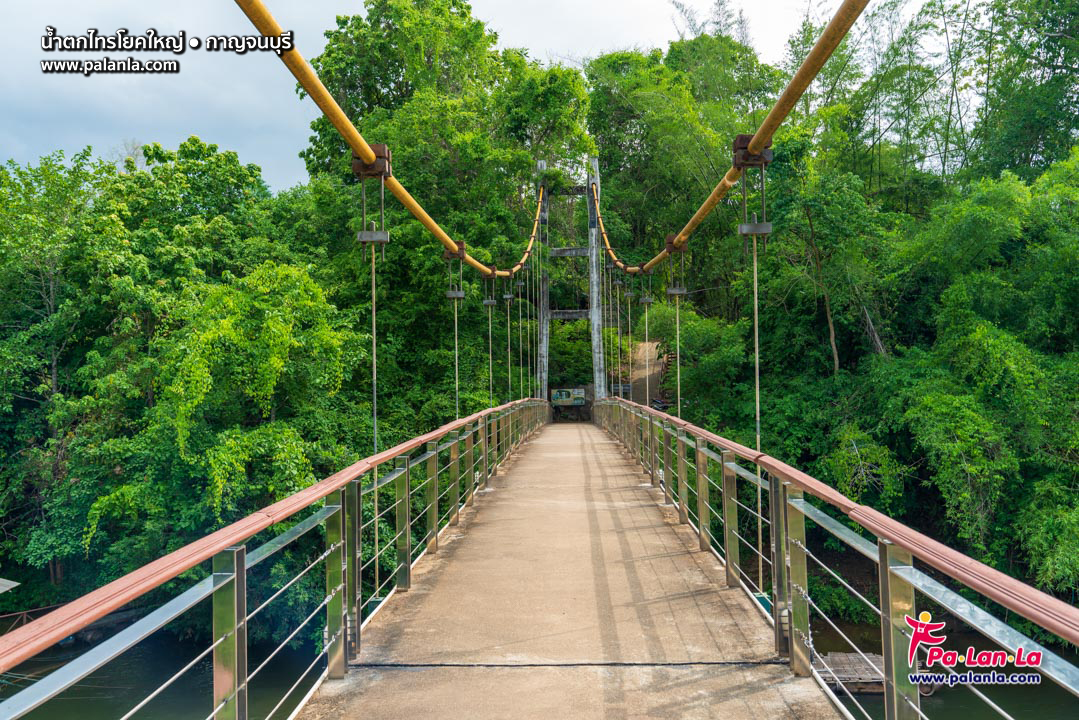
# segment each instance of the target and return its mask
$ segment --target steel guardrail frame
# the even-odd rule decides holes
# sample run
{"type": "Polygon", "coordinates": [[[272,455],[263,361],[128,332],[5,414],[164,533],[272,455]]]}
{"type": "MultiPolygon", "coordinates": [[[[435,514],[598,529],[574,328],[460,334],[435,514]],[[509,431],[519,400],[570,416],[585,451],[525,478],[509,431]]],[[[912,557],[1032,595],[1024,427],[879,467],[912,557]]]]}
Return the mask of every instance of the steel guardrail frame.
{"type": "MultiPolygon", "coordinates": [[[[324,649],[277,705],[282,704],[324,655],[328,665],[315,682],[345,676],[349,658],[359,653],[361,630],[395,592],[408,590],[412,568],[429,551],[436,552],[439,534],[456,521],[461,507],[470,503],[477,488],[486,484],[509,454],[548,420],[548,402],[530,397],[476,413],[358,462],[289,497],[182,548],[0,637],[0,672],[7,671],[99,619],[210,559],[214,562],[212,572],[132,624],[0,703],[0,717],[16,719],[45,703],[207,599],[211,599],[214,624],[213,643],[203,654],[214,653],[214,718],[246,718],[246,626],[251,617],[246,608],[246,572],[317,527],[326,528],[326,550],[259,608],[257,612],[321,561],[326,565],[327,597],[289,637],[285,643],[325,608],[324,649]],[[426,513],[412,514],[412,474],[431,458],[437,462],[438,449],[449,449],[456,462],[463,459],[468,469],[465,495],[459,495],[465,473],[448,473],[457,490],[451,519],[425,534],[425,549],[413,560],[410,545],[415,526],[426,522],[426,513]],[[375,551],[374,566],[396,544],[397,558],[392,576],[373,591],[378,603],[365,618],[361,594],[360,534],[363,528],[361,499],[368,495],[375,499],[375,527],[381,517],[395,517],[396,534],[375,551]],[[325,505],[247,554],[244,543],[263,530],[287,520],[322,501],[325,505]],[[377,496],[393,489],[394,499],[392,507],[377,510],[377,496]],[[376,597],[391,580],[395,583],[385,597],[376,597]],[[501,449],[490,441],[499,436],[501,449]],[[393,468],[379,477],[382,466],[393,468]],[[411,454],[419,449],[425,450],[412,459],[411,454]]],[[[128,713],[132,714],[165,688],[161,685],[128,713]]],[[[166,681],[165,687],[192,667],[193,663],[166,681]]],[[[426,480],[437,488],[441,472],[426,480]]]]}
{"type": "MultiPolygon", "coordinates": [[[[789,658],[794,674],[814,677],[836,703],[837,699],[810,663],[812,656],[806,562],[805,519],[811,522],[877,566],[881,581],[881,614],[885,648],[886,718],[922,717],[916,688],[906,686],[906,642],[910,637],[900,614],[914,614],[915,590],[1010,653],[1021,647],[1042,653],[1042,663],[1036,670],[1072,694],[1079,697],[1079,668],[912,565],[915,557],[940,573],[1075,645],[1079,639],[1079,610],[942,544],[870,508],[861,505],[814,478],[782,462],[672,416],[625,399],[611,397],[596,402],[596,423],[624,444],[662,491],[665,504],[676,506],[680,523],[690,525],[701,538],[701,550],[707,549],[726,566],[728,585],[740,586],[750,597],[758,597],[741,577],[737,542],[742,539],[730,525],[737,520],[736,483],[739,478],[770,490],[778,503],[769,507],[773,521],[781,520],[782,532],[769,533],[772,558],[780,558],[787,574],[781,594],[774,585],[771,595],[773,613],[766,618],[776,630],[776,651],[789,658]],[[683,473],[674,473],[668,452],[656,452],[655,444],[669,445],[668,435],[679,444],[696,447],[698,459],[694,472],[698,500],[696,524],[687,513],[683,473]],[[840,511],[877,539],[876,544],[806,500],[811,495],[840,511]],[[721,492],[721,513],[712,508],[712,490],[706,486],[709,503],[700,502],[701,477],[721,492]],[[711,529],[713,518],[721,521],[725,530],[721,553],[711,529]],[[706,470],[711,461],[723,470],[723,483],[715,482],[706,470]],[[768,473],[765,479],[734,461],[740,458],[756,465],[768,473]],[[653,442],[656,427],[664,440],[653,442]]],[[[975,688],[971,690],[1005,717],[1009,717],[975,688]]]]}

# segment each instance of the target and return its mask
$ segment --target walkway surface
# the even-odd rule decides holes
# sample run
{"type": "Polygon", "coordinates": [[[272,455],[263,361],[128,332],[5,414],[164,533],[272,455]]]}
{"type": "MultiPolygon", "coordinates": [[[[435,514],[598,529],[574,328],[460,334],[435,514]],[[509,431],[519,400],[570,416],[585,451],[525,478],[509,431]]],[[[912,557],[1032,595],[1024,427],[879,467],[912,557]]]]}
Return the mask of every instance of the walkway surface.
{"type": "Polygon", "coordinates": [[[302,714],[304,720],[348,718],[544,718],[721,718],[754,720],[839,717],[812,679],[794,678],[772,651],[771,630],[743,591],[726,587],[719,562],[697,549],[697,538],[657,502],[660,496],[614,440],[591,424],[548,424],[521,449],[443,543],[439,553],[418,562],[411,591],[395,596],[364,630],[359,663],[343,681],[327,681],[302,714]]]}

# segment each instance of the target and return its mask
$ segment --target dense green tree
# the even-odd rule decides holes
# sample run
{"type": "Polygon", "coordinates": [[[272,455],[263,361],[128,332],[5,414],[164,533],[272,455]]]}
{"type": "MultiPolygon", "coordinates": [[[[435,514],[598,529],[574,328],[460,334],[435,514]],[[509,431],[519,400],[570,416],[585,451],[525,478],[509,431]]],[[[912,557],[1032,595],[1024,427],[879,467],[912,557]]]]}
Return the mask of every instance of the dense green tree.
{"type": "MultiPolygon", "coordinates": [[[[1066,597],[1079,591],[1079,218],[1075,3],[887,0],[842,44],[775,138],[766,204],[774,232],[759,253],[762,449],[966,552],[1066,597]]],[[[151,143],[123,167],[94,162],[89,151],[0,169],[0,561],[21,587],[0,597],[3,607],[24,608],[73,597],[365,456],[373,446],[370,313],[372,251],[355,240],[363,218],[362,188],[349,170],[351,152],[321,118],[303,155],[311,180],[276,195],[234,154],[192,137],[173,150],[151,143]]],[[[558,191],[582,182],[587,155],[599,157],[604,224],[619,255],[632,263],[648,260],[684,224],[730,163],[733,135],[753,131],[824,25],[808,12],[779,68],[761,63],[725,1],[699,17],[682,5],[683,37],[666,48],[598,54],[578,69],[533,61],[520,49],[495,50],[497,38],[461,0],[367,0],[362,15],[340,17],[314,67],[365,137],[392,147],[395,174],[447,231],[483,261],[505,268],[520,258],[531,224],[539,180],[558,191]]],[[[753,272],[747,245],[734,231],[743,214],[737,189],[695,230],[680,278],[669,265],[630,283],[637,293],[653,295],[649,329],[669,370],[652,392],[673,400],[680,356],[683,417],[750,446],[755,440],[752,310],[753,272]],[[687,283],[678,328],[664,291],[670,282],[687,283]]],[[[455,417],[453,308],[444,293],[455,269],[426,229],[388,197],[389,247],[376,254],[380,449],[455,417]]],[[[480,299],[520,291],[516,284],[486,282],[466,268],[459,314],[460,414],[521,396],[516,304],[487,311],[480,299]]],[[[578,320],[551,327],[551,384],[577,386],[591,379],[588,323],[578,320]]],[[[551,198],[549,243],[557,247],[585,244],[586,203],[564,192],[551,198]]],[[[546,263],[555,307],[584,307],[587,285],[582,263],[546,263]]],[[[252,634],[264,638],[321,597],[318,583],[300,583],[252,634]]],[[[312,540],[268,564],[276,583],[320,552],[312,540]]],[[[857,617],[813,578],[821,603],[857,617]]],[[[618,329],[607,328],[609,359],[617,363],[618,329]]],[[[376,213],[378,187],[367,183],[368,220],[376,213]]],[[[643,337],[643,315],[634,307],[635,338],[643,337]]],[[[750,213],[763,200],[748,186],[750,213]]]]}

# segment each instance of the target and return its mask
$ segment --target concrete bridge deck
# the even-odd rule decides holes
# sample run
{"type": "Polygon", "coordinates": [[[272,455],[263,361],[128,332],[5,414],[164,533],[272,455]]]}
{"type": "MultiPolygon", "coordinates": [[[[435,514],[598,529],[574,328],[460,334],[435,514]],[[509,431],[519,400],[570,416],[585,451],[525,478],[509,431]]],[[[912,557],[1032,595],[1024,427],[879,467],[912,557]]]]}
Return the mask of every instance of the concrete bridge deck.
{"type": "Polygon", "coordinates": [[[771,630],[742,590],[726,587],[720,563],[697,547],[697,538],[660,504],[660,495],[614,440],[592,424],[549,424],[523,446],[455,529],[448,530],[438,554],[423,558],[414,570],[412,590],[394,597],[364,631],[359,666],[342,681],[328,681],[299,717],[307,720],[342,718],[715,718],[763,720],[775,718],[839,718],[827,698],[811,679],[795,677],[773,653],[771,630]]]}

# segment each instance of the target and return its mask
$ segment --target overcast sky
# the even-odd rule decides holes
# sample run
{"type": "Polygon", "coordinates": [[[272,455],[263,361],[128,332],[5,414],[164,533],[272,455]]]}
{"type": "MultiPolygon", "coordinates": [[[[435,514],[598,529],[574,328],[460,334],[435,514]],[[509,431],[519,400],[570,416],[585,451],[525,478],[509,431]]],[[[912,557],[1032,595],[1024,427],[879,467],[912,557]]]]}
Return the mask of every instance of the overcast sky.
{"type": "MultiPolygon", "coordinates": [[[[45,53],[40,47],[46,24],[57,28],[57,35],[80,35],[92,27],[107,35],[122,27],[137,35],[152,27],[164,35],[184,30],[190,36],[249,34],[255,32],[237,5],[229,0],[178,0],[167,4],[158,0],[4,0],[5,41],[0,48],[0,75],[3,109],[0,119],[0,159],[28,163],[58,148],[70,153],[90,144],[100,156],[116,155],[126,141],[157,142],[172,148],[191,134],[237,152],[243,162],[259,164],[270,187],[279,191],[307,180],[305,169],[297,154],[307,143],[309,123],[318,111],[309,99],[299,100],[294,91],[295,81],[273,53],[255,52],[241,55],[190,50],[179,56],[124,52],[110,53],[110,57],[176,58],[182,67],[176,75],[112,75],[84,76],[41,73],[41,59],[96,59],[106,53],[45,53]]],[[[502,47],[526,47],[534,59],[571,64],[613,49],[663,47],[678,36],[673,21],[675,13],[668,0],[527,0],[472,0],[473,13],[497,33],[502,47]]],[[[335,16],[361,12],[363,0],[266,0],[282,27],[294,31],[298,48],[307,59],[322,52],[325,29],[333,26],[335,16]]],[[[755,47],[765,61],[775,63],[782,59],[786,40],[805,14],[807,0],[731,0],[732,7],[744,7],[755,47]]],[[[815,16],[824,16],[838,4],[838,0],[814,1],[815,16]]],[[[685,0],[705,13],[712,0],[685,0]]]]}

